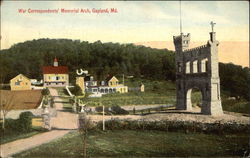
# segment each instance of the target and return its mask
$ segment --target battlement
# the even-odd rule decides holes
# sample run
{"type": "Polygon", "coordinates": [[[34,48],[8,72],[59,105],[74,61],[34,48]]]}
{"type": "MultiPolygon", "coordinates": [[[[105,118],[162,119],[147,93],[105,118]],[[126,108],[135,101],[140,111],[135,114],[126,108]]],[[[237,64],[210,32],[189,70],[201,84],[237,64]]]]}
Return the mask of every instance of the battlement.
{"type": "Polygon", "coordinates": [[[208,47],[208,45],[206,44],[204,45],[203,45],[193,48],[184,50],[184,52],[187,52],[198,51],[204,48],[208,47]]]}
{"type": "Polygon", "coordinates": [[[182,32],[181,35],[177,36],[173,36],[174,40],[181,40],[183,38],[190,38],[190,33],[189,33],[186,35],[185,36],[182,32]]]}

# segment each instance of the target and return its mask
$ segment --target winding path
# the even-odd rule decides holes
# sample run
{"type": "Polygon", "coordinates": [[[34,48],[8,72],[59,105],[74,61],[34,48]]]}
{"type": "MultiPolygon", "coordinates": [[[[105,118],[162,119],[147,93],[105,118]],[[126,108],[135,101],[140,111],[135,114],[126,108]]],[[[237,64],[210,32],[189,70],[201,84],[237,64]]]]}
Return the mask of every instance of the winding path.
{"type": "MultiPolygon", "coordinates": [[[[27,138],[18,140],[4,144],[1,144],[0,148],[1,154],[0,152],[0,157],[10,157],[13,155],[26,150],[36,147],[45,143],[47,143],[53,140],[61,137],[68,133],[74,129],[77,129],[77,115],[72,113],[67,112],[63,112],[63,105],[62,103],[58,103],[58,101],[61,101],[59,97],[56,97],[56,101],[55,105],[57,112],[57,116],[52,118],[51,117],[51,122],[52,130],[48,132],[43,133],[27,138]]],[[[50,89],[50,92],[52,96],[58,96],[57,90],[55,89],[50,89]]]]}

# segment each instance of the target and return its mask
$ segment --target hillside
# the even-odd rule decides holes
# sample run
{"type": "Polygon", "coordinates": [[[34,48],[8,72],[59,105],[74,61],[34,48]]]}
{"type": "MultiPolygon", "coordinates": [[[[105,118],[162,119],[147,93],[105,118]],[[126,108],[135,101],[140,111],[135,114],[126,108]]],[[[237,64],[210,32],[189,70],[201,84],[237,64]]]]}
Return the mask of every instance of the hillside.
{"type": "MultiPolygon", "coordinates": [[[[166,49],[159,49],[142,46],[137,46],[133,44],[105,43],[98,41],[91,43],[84,41],[65,39],[39,39],[16,44],[9,49],[0,51],[0,83],[8,83],[10,79],[21,73],[30,78],[42,79],[42,67],[48,65],[52,65],[53,60],[56,56],[59,61],[59,65],[63,65],[68,66],[69,70],[70,82],[73,84],[76,76],[75,70],[81,68],[86,69],[98,80],[102,80],[108,76],[106,75],[115,75],[119,77],[123,75],[134,76],[138,78],[143,78],[155,81],[160,80],[168,80],[175,81],[175,53],[166,49]]],[[[222,90],[227,91],[228,95],[238,98],[244,97],[250,101],[250,84],[250,76],[249,69],[232,64],[225,64],[219,63],[219,69],[221,85],[222,90]]]]}
{"type": "Polygon", "coordinates": [[[0,51],[0,55],[1,59],[0,62],[2,77],[2,82],[9,82],[10,79],[21,73],[26,75],[27,77],[40,79],[42,78],[42,74],[41,70],[43,66],[52,65],[53,60],[56,56],[59,61],[59,65],[63,65],[68,66],[70,73],[71,80],[74,79],[76,69],[83,68],[88,70],[98,80],[104,79],[108,74],[113,75],[132,75],[136,77],[140,77],[143,76],[147,78],[174,80],[175,76],[174,53],[165,49],[159,49],[149,48],[142,46],[136,46],[132,44],[106,43],[102,43],[100,40],[93,43],[89,43],[85,41],[80,42],[79,40],[61,39],[38,39],[40,40],[27,41],[23,43],[14,44],[10,49],[0,51]]]}

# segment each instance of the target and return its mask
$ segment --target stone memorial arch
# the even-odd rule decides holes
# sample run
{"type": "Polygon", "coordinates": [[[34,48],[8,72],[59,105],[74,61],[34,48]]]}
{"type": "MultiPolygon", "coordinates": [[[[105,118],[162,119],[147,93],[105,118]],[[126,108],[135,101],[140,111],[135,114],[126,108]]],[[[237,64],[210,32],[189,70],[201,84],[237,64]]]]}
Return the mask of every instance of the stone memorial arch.
{"type": "Polygon", "coordinates": [[[202,95],[202,102],[201,113],[209,115],[219,115],[223,114],[221,103],[220,92],[220,81],[218,71],[218,47],[219,43],[216,39],[216,34],[213,30],[214,23],[211,22],[212,26],[212,32],[210,32],[210,38],[206,45],[191,49],[188,49],[190,41],[190,34],[185,35],[182,33],[178,36],[173,36],[176,53],[176,89],[177,103],[176,108],[183,110],[192,110],[191,95],[192,89],[196,88],[200,90],[202,95]]]}

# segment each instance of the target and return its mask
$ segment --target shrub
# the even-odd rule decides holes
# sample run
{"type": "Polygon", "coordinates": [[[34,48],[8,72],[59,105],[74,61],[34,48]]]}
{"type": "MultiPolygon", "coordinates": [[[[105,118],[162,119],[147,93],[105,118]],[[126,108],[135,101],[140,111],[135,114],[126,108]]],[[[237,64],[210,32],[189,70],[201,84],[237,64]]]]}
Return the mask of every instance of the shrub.
{"type": "Polygon", "coordinates": [[[82,96],[83,95],[82,90],[79,85],[74,85],[74,87],[70,88],[71,93],[77,96],[82,96]]]}
{"type": "Polygon", "coordinates": [[[6,119],[5,122],[5,130],[12,131],[18,131],[19,124],[18,120],[12,119],[6,119]]]}
{"type": "Polygon", "coordinates": [[[20,115],[18,120],[19,124],[19,130],[23,131],[24,132],[30,131],[32,128],[32,119],[33,115],[32,113],[28,111],[29,112],[22,112],[20,115]]]}
{"type": "MultiPolygon", "coordinates": [[[[98,112],[103,112],[103,106],[98,106],[94,109],[98,112]]],[[[105,107],[104,110],[105,113],[109,113],[110,112],[109,107],[105,107]]]]}
{"type": "MultiPolygon", "coordinates": [[[[174,132],[196,133],[206,133],[210,134],[211,133],[215,134],[232,133],[250,133],[250,129],[249,125],[246,124],[228,123],[221,124],[220,122],[210,123],[189,122],[179,121],[156,121],[134,120],[126,120],[113,119],[106,121],[105,124],[106,129],[111,130],[154,130],[174,132]]],[[[102,128],[102,121],[101,121],[97,123],[97,128],[100,129],[102,128]]]]}
{"type": "Polygon", "coordinates": [[[43,96],[51,94],[50,93],[48,88],[45,89],[43,89],[42,92],[41,92],[43,96]]]}
{"type": "Polygon", "coordinates": [[[10,85],[0,85],[0,89],[5,90],[10,90],[10,88],[11,90],[10,85]]]}
{"type": "Polygon", "coordinates": [[[120,106],[116,105],[117,106],[112,106],[111,109],[111,113],[119,115],[125,115],[130,113],[124,109],[123,110],[120,106]]]}

